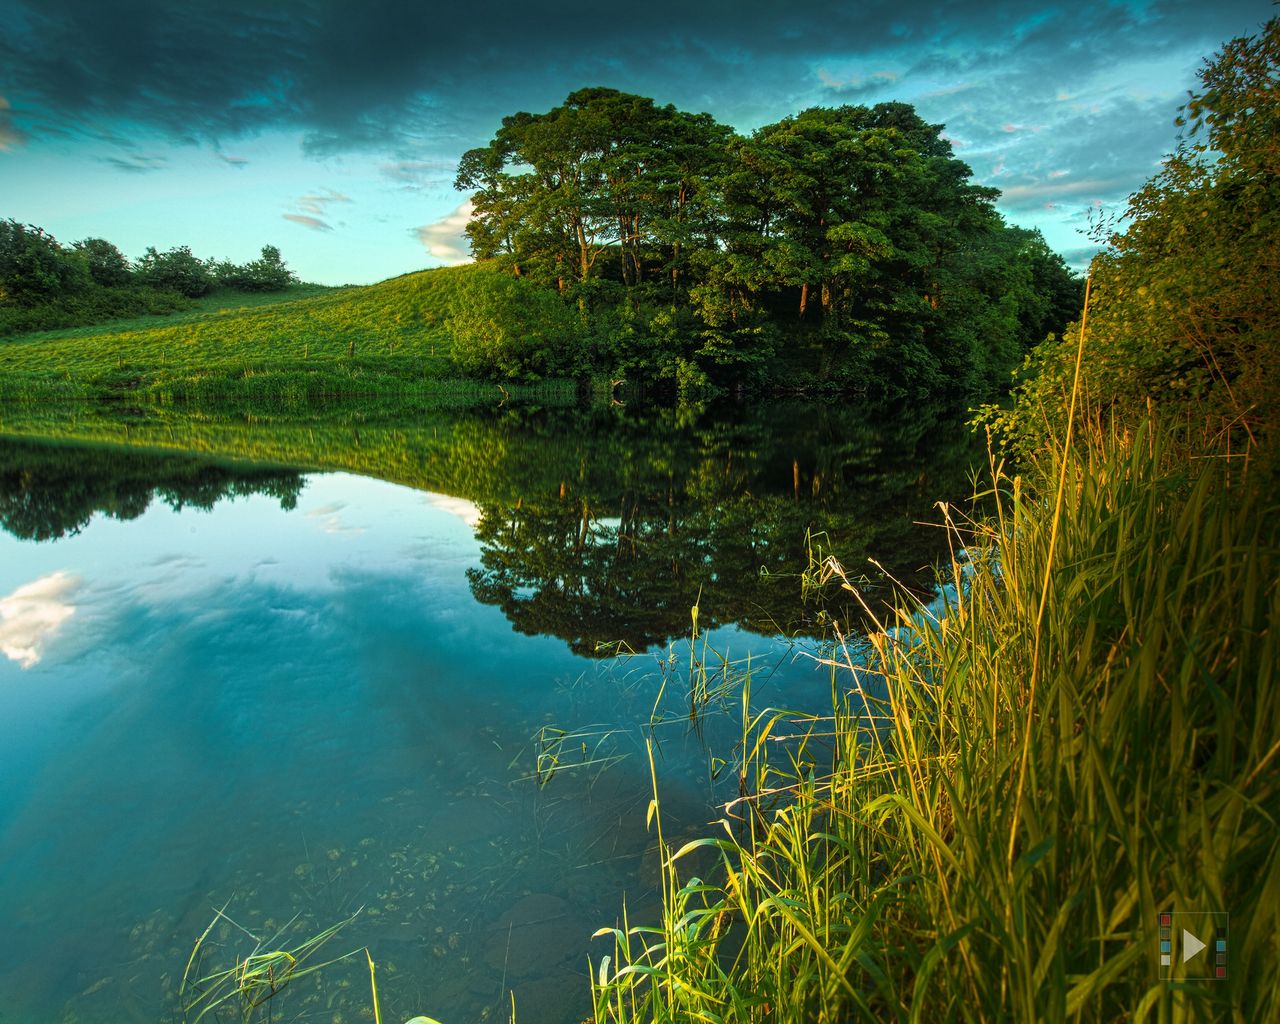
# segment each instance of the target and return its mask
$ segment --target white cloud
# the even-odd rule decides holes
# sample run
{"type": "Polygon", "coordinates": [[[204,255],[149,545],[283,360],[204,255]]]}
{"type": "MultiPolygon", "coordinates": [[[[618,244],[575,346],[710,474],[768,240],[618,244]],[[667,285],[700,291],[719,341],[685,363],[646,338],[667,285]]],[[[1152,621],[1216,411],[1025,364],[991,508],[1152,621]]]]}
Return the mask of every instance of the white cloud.
{"type": "Polygon", "coordinates": [[[306,517],[317,521],[321,532],[329,535],[348,534],[361,534],[365,532],[365,527],[348,525],[343,520],[341,513],[346,507],[346,502],[333,502],[311,509],[305,513],[306,517]]]}
{"type": "Polygon", "coordinates": [[[471,261],[469,244],[465,234],[465,229],[472,216],[472,205],[469,199],[442,219],[414,229],[414,234],[431,255],[448,265],[457,265],[471,261]]]}
{"type": "Polygon", "coordinates": [[[82,584],[78,577],[59,571],[19,587],[8,596],[0,599],[0,653],[27,670],[42,659],[44,644],[77,609],[69,601],[82,584]]]}
{"type": "Polygon", "coordinates": [[[429,494],[426,498],[427,503],[432,507],[446,512],[457,517],[469,526],[473,528],[479,524],[481,517],[480,509],[472,502],[465,499],[444,494],[429,494]]]}
{"type": "Polygon", "coordinates": [[[1072,197],[1088,196],[1091,200],[1102,196],[1110,198],[1124,195],[1128,183],[1122,178],[1094,178],[1068,181],[1035,182],[1004,187],[998,204],[1015,208],[1025,208],[1035,205],[1057,203],[1072,197]]]}

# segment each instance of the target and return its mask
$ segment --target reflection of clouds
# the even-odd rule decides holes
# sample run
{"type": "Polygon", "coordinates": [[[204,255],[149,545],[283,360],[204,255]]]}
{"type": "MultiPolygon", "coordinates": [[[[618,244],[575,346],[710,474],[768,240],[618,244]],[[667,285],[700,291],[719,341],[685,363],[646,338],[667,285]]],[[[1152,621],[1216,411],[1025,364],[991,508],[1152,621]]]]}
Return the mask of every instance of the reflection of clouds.
{"type": "Polygon", "coordinates": [[[346,503],[338,501],[326,504],[310,510],[305,513],[308,519],[318,520],[321,531],[327,534],[333,535],[347,533],[360,534],[366,532],[364,527],[346,525],[342,520],[340,514],[346,507],[346,503]]]}
{"type": "Polygon", "coordinates": [[[63,622],[75,613],[75,607],[67,602],[81,586],[81,580],[60,570],[19,587],[8,596],[0,599],[0,652],[26,670],[41,660],[43,642],[57,631],[63,622]]]}
{"type": "Polygon", "coordinates": [[[481,516],[480,509],[472,502],[465,499],[443,494],[428,494],[427,501],[431,507],[439,509],[457,517],[470,527],[474,528],[479,524],[481,516]]]}

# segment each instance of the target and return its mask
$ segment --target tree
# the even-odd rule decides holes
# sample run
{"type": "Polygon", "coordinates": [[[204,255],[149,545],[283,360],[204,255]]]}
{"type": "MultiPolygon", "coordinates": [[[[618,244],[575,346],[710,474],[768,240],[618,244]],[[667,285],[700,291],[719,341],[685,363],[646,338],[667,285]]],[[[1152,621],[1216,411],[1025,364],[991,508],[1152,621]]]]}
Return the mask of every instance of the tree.
{"type": "Polygon", "coordinates": [[[128,285],[132,279],[132,269],[128,260],[114,244],[102,238],[87,238],[74,244],[74,249],[83,255],[87,263],[88,270],[94,282],[103,287],[116,288],[128,285]]]}
{"type": "Polygon", "coordinates": [[[705,237],[707,223],[699,208],[701,194],[732,131],[705,114],[691,115],[669,106],[658,108],[652,100],[602,87],[571,92],[563,104],[544,114],[519,113],[503,119],[502,127],[487,146],[467,151],[460,163],[456,187],[473,190],[473,220],[467,229],[476,258],[502,257],[518,271],[554,281],[562,291],[571,282],[585,283],[601,273],[601,257],[615,251],[618,280],[629,286],[641,283],[648,267],[657,267],[676,281],[688,261],[689,247],[705,237]]]}

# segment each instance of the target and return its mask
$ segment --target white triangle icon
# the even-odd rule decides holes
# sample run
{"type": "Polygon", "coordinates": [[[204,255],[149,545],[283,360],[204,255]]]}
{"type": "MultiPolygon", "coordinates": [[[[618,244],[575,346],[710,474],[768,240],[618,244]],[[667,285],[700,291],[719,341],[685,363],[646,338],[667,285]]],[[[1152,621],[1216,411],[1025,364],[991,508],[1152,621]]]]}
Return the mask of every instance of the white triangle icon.
{"type": "Polygon", "coordinates": [[[1183,942],[1182,962],[1185,963],[1192,959],[1206,948],[1206,944],[1184,928],[1182,936],[1183,942]]]}

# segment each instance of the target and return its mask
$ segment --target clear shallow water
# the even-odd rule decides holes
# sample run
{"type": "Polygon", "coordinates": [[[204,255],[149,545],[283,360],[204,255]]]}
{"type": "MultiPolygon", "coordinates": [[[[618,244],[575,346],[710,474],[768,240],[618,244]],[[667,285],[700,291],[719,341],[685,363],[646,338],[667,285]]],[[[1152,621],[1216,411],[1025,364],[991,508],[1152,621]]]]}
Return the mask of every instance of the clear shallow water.
{"type": "MultiPolygon", "coordinates": [[[[644,812],[650,795],[645,740],[655,740],[669,838],[705,834],[727,792],[711,778],[709,748],[724,757],[732,746],[732,719],[713,715],[696,734],[687,729],[686,644],[678,639],[627,659],[588,658],[594,637],[680,635],[691,601],[661,590],[671,608],[654,621],[655,585],[627,574],[583,586],[555,556],[538,560],[530,553],[656,544],[676,531],[637,526],[645,497],[578,505],[456,497],[340,472],[173,484],[167,456],[130,473],[167,482],[85,498],[77,490],[108,455],[81,449],[47,488],[30,484],[47,452],[9,445],[0,549],[0,1013],[0,1021],[175,1020],[176,991],[193,945],[220,907],[228,916],[209,933],[207,972],[298,918],[276,945],[287,947],[364,908],[324,951],[333,956],[368,944],[377,962],[384,1020],[426,1013],[448,1022],[507,1018],[513,990],[520,1021],[579,1021],[589,1011],[586,972],[592,931],[617,922],[623,898],[634,921],[654,912],[659,875],[644,812]],[[534,781],[544,727],[575,733],[555,749],[563,766],[545,787],[534,781]],[[647,729],[670,653],[663,725],[647,729]],[[593,595],[603,609],[599,625],[581,621],[593,595]]],[[[830,699],[827,673],[788,643],[726,624],[715,632],[716,647],[771,667],[752,684],[756,703],[819,708],[830,699]]],[[[275,1001],[287,1019],[351,1022],[372,1016],[363,956],[297,982],[275,1001]]],[[[712,485],[660,464],[663,487],[693,494],[712,485]]],[[[693,554],[661,552],[656,564],[695,563],[706,538],[695,529],[693,554]]],[[[720,493],[705,507],[731,514],[720,493]]],[[[862,503],[893,501],[861,492],[862,503]]]]}

